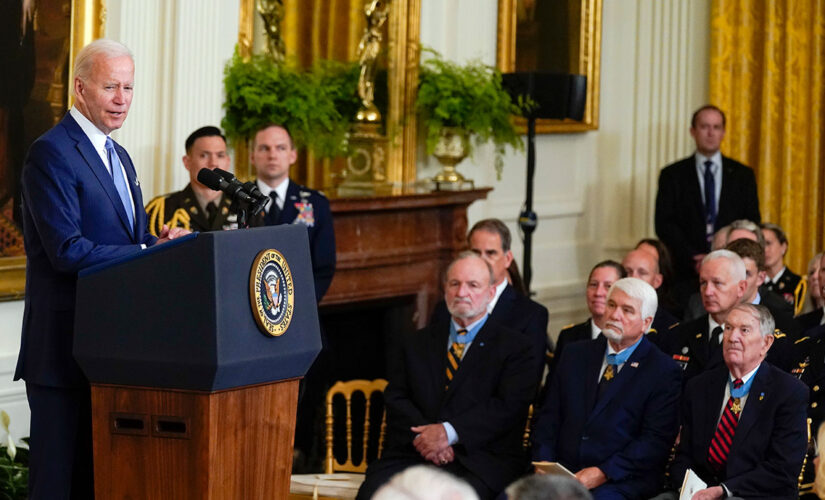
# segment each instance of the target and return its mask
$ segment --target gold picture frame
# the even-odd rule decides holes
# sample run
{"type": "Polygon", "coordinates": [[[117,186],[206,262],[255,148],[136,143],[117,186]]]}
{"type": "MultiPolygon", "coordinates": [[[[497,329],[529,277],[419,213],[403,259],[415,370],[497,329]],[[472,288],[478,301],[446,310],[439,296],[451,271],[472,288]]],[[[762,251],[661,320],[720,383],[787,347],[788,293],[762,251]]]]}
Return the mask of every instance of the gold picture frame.
{"type": "MultiPolygon", "coordinates": [[[[64,91],[68,93],[73,79],[72,68],[74,59],[78,51],[84,46],[93,40],[102,37],[105,31],[105,0],[71,0],[69,21],[68,59],[68,81],[62,82],[64,91]]],[[[25,290],[26,256],[0,257],[0,301],[18,300],[24,297],[25,290]]],[[[55,71],[56,79],[63,72],[55,71]]],[[[67,102],[71,103],[70,97],[67,97],[67,102]]],[[[59,96],[61,102],[63,96],[59,96]]]]}
{"type": "MultiPolygon", "coordinates": [[[[418,80],[419,47],[420,35],[420,0],[392,0],[387,25],[388,39],[386,43],[388,58],[387,76],[388,104],[385,127],[390,138],[386,162],[386,181],[396,184],[408,184],[416,182],[417,127],[414,109],[418,80]]],[[[240,0],[238,51],[242,57],[249,57],[253,52],[255,45],[255,32],[256,0],[240,0]]],[[[236,175],[243,178],[252,178],[248,147],[244,141],[237,141],[232,144],[235,151],[236,175]]],[[[308,172],[309,179],[324,177],[317,172],[308,172]]],[[[363,11],[363,5],[356,5],[356,1],[363,4],[363,0],[352,0],[352,5],[363,11]]],[[[323,188],[327,186],[313,186],[309,187],[323,188]]]]}
{"type": "MultiPolygon", "coordinates": [[[[587,94],[583,121],[567,120],[538,119],[536,123],[536,133],[559,133],[580,132],[598,129],[599,117],[599,95],[602,0],[569,0],[569,4],[578,8],[574,13],[579,21],[577,30],[571,30],[568,48],[577,56],[575,68],[578,73],[587,76],[587,94]]],[[[497,59],[497,67],[504,73],[516,71],[517,7],[519,0],[498,0],[497,59]]],[[[526,130],[526,120],[519,118],[516,122],[526,130]]]]}

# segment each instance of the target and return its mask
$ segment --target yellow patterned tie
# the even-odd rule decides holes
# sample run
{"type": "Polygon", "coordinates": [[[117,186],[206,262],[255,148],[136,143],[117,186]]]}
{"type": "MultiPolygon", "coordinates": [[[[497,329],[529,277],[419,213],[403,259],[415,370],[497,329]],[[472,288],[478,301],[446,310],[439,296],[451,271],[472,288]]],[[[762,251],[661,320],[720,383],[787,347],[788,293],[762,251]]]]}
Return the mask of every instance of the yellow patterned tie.
{"type": "MultiPolygon", "coordinates": [[[[447,357],[446,375],[447,377],[447,387],[457,371],[462,358],[465,345],[464,343],[460,343],[456,341],[452,343],[448,350],[447,357]]],[[[466,329],[457,330],[457,334],[459,338],[468,333],[466,329]]]]}

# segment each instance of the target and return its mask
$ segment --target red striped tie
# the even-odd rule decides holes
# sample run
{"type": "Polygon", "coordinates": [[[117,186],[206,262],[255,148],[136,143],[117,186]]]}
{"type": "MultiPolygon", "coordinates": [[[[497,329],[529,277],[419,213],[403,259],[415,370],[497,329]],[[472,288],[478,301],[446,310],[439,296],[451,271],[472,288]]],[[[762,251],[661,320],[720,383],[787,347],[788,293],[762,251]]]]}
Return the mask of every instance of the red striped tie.
{"type": "MultiPolygon", "coordinates": [[[[735,431],[741,411],[740,398],[734,398],[732,395],[728,400],[710,445],[708,453],[708,461],[712,468],[718,471],[724,469],[730,450],[735,431]]],[[[743,383],[742,379],[736,379],[733,383],[734,390],[742,387],[743,383]]]]}

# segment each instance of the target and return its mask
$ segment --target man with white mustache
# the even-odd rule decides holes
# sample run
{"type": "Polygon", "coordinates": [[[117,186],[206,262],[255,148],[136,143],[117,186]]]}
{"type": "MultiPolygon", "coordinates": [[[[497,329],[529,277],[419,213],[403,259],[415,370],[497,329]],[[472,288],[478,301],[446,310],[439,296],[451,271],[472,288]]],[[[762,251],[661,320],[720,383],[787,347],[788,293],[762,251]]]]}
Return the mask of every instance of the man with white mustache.
{"type": "Polygon", "coordinates": [[[649,284],[637,278],[624,278],[615,282],[608,292],[603,335],[595,339],[569,344],[554,371],[549,390],[533,430],[533,460],[558,462],[575,473],[576,478],[591,491],[594,499],[648,498],[655,494],[661,485],[667,457],[678,431],[678,407],[681,385],[681,374],[678,365],[655,347],[645,336],[655,314],[658,303],[656,292],[649,284]]]}

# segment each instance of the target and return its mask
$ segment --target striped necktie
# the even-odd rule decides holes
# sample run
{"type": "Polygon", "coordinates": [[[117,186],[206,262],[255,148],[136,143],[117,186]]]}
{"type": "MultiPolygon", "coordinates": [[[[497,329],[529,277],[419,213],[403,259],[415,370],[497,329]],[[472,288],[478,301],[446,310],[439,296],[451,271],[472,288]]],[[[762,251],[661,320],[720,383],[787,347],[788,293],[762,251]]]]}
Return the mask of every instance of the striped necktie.
{"type": "MultiPolygon", "coordinates": [[[[713,470],[720,471],[724,469],[731,446],[736,427],[742,410],[740,399],[731,395],[727,402],[714,435],[711,442],[708,453],[708,461],[713,470]]],[[[740,378],[733,381],[733,388],[738,389],[743,386],[743,382],[740,378]]]]}
{"type": "Polygon", "coordinates": [[[465,342],[459,342],[467,333],[467,329],[461,329],[457,331],[457,340],[452,343],[448,349],[447,358],[446,374],[447,378],[447,385],[445,389],[447,388],[457,372],[463,356],[465,346],[465,342]]]}

